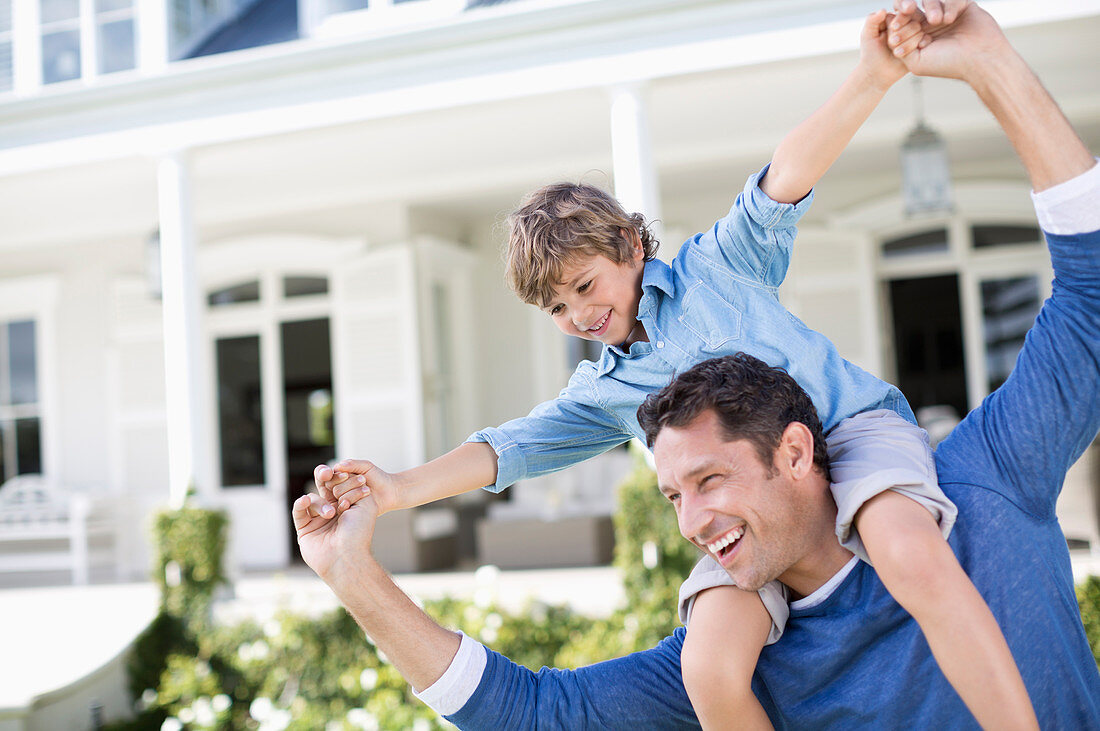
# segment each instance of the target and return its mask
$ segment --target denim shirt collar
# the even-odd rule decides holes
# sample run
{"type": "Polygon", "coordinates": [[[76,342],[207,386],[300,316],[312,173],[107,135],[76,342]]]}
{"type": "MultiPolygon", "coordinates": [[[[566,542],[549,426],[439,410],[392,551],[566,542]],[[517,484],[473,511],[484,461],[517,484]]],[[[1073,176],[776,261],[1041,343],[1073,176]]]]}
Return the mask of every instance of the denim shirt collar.
{"type": "MultiPolygon", "coordinates": [[[[641,285],[642,293],[639,303],[638,317],[651,319],[657,308],[659,297],[658,290],[668,296],[675,295],[675,288],[671,266],[657,258],[644,263],[643,276],[641,285]]],[[[636,343],[625,350],[618,346],[605,346],[596,367],[598,375],[607,375],[615,366],[618,358],[628,358],[649,352],[649,343],[636,343]]]]}

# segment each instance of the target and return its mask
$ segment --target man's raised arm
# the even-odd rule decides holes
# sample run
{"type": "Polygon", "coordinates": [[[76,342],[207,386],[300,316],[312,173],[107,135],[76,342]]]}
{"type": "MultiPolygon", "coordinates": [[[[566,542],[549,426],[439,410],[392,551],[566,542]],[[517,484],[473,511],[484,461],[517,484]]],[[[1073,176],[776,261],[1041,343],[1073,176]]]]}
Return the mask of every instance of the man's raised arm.
{"type": "MultiPolygon", "coordinates": [[[[1038,219],[1046,235],[1055,276],[1051,297],[1042,307],[1007,381],[975,410],[940,447],[940,453],[982,442],[989,446],[984,450],[968,449],[966,459],[987,461],[974,467],[998,476],[997,484],[1012,487],[1013,499],[1038,517],[1051,518],[1066,471],[1092,441],[1100,425],[1100,168],[1039,80],[1011,46],[991,16],[972,2],[961,0],[925,0],[929,19],[936,8],[940,23],[925,22],[927,36],[918,51],[904,58],[913,73],[960,79],[970,84],[995,116],[1018,153],[1031,180],[1038,219]]],[[[897,3],[900,15],[917,12],[910,0],[897,3]]]]}

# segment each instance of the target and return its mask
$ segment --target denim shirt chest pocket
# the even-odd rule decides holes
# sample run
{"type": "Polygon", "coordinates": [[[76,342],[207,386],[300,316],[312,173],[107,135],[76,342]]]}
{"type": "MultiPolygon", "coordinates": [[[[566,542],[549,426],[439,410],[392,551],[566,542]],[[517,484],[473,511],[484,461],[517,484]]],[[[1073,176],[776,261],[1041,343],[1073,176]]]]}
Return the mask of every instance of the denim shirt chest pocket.
{"type": "Polygon", "coordinates": [[[738,340],[741,336],[743,313],[741,309],[700,280],[691,284],[684,295],[678,320],[681,326],[697,338],[696,347],[705,352],[721,352],[730,341],[738,340]]]}

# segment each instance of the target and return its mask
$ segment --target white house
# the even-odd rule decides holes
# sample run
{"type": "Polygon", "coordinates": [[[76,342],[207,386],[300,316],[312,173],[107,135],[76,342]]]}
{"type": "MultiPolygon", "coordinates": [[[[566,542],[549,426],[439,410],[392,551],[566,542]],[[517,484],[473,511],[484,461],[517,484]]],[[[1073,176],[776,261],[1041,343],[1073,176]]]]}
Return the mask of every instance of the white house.
{"type": "MultiPolygon", "coordinates": [[[[726,211],[747,174],[761,167],[780,138],[831,93],[855,62],[861,20],[879,0],[259,0],[0,0],[0,481],[34,472],[62,491],[107,498],[119,551],[112,561],[124,577],[147,572],[146,521],[150,511],[193,486],[203,502],[229,509],[235,569],[281,567],[294,560],[287,506],[311,480],[312,466],[335,456],[367,457],[394,471],[443,453],[480,426],[497,424],[556,394],[584,349],[562,337],[543,314],[518,302],[503,286],[498,222],[529,188],[557,179],[583,179],[612,187],[627,206],[660,220],[664,255],[726,211]]],[[[832,338],[846,358],[903,387],[915,407],[973,408],[1005,375],[1051,279],[1022,168],[991,117],[962,84],[930,79],[917,92],[907,79],[890,94],[819,188],[781,296],[794,313],[832,338]],[[947,141],[954,195],[952,211],[908,218],[902,207],[899,148],[916,120],[919,99],[927,122],[947,141]]],[[[987,1],[1093,150],[1100,146],[1100,0],[987,1]]],[[[478,522],[483,543],[510,519],[584,518],[608,514],[624,455],[615,453],[588,466],[517,486],[510,501],[486,507],[487,494],[456,502],[443,517],[422,514],[416,535],[394,518],[395,553],[434,566],[430,536],[454,535],[466,553],[478,522]]],[[[1090,452],[1068,479],[1060,510],[1071,545],[1099,550],[1100,463],[1090,452]]],[[[539,550],[546,563],[582,560],[558,534],[539,550]]]]}

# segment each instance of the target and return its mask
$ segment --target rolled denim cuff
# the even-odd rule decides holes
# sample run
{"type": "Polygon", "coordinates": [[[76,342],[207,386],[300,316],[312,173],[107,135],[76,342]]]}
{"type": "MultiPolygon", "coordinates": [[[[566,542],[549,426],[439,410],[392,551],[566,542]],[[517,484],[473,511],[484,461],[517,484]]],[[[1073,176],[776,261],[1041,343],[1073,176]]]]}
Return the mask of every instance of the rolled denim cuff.
{"type": "Polygon", "coordinates": [[[466,442],[474,442],[487,443],[493,448],[497,455],[497,478],[495,483],[482,487],[487,491],[497,493],[527,476],[527,466],[526,459],[517,443],[501,430],[497,428],[488,428],[476,432],[467,438],[466,442]]]}
{"type": "Polygon", "coordinates": [[[1058,235],[1070,235],[1093,232],[1100,229],[1100,164],[1095,164],[1092,168],[1081,175],[1042,191],[1031,193],[1040,227],[1046,232],[1058,235]]]}
{"type": "Polygon", "coordinates": [[[781,228],[795,225],[811,205],[814,195],[813,189],[797,203],[780,203],[771,198],[759,188],[759,183],[770,167],[770,163],[748,178],[742,196],[742,202],[746,213],[756,222],[765,228],[781,228]]]}

